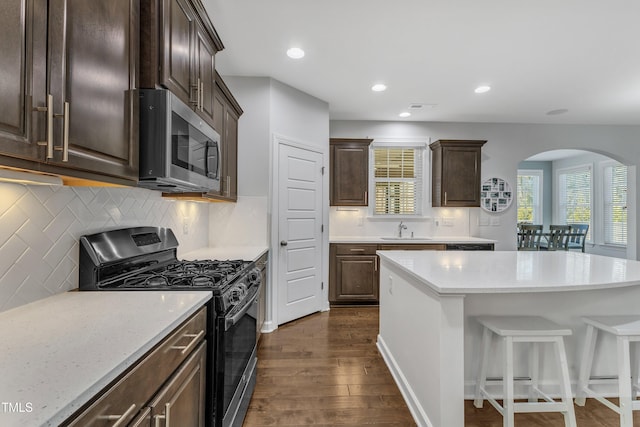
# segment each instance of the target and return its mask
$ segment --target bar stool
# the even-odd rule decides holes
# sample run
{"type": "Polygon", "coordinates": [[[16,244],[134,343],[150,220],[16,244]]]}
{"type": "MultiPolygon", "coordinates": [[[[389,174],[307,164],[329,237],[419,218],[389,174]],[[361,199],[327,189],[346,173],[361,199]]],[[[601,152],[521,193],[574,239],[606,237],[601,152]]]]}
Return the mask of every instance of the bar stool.
{"type": "Polygon", "coordinates": [[[480,316],[475,319],[484,327],[482,339],[482,353],[476,385],[474,407],[481,408],[485,397],[503,417],[503,427],[514,427],[514,413],[537,412],[560,412],[564,415],[565,427],[576,427],[576,422],[565,350],[563,336],[571,335],[571,330],[563,327],[547,319],[536,316],[480,316]],[[560,376],[561,401],[555,401],[539,389],[538,384],[539,358],[539,346],[543,343],[553,343],[560,376]],[[485,389],[490,346],[493,334],[501,337],[504,343],[503,362],[503,405],[499,404],[485,389]],[[514,402],[514,343],[530,343],[529,367],[530,386],[528,402],[514,402]],[[544,402],[538,402],[539,396],[544,402]]]}
{"type": "Polygon", "coordinates": [[[580,406],[584,406],[586,397],[592,397],[620,415],[620,427],[633,427],[633,410],[640,410],[640,401],[635,400],[639,391],[637,365],[639,361],[631,359],[631,343],[640,341],[640,315],[617,315],[615,316],[591,316],[581,318],[587,325],[586,337],[579,376],[575,403],[580,406]],[[606,399],[603,395],[588,387],[591,382],[590,378],[596,347],[596,341],[600,330],[616,337],[617,346],[618,388],[619,406],[606,399]],[[634,370],[632,378],[632,363],[634,363],[634,370]]]}

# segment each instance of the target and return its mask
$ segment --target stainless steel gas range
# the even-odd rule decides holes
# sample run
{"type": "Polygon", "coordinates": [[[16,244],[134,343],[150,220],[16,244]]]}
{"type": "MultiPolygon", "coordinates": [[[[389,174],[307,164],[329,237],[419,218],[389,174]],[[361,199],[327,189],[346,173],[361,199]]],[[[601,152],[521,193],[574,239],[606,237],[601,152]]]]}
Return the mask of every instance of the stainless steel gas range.
{"type": "Polygon", "coordinates": [[[205,290],[214,293],[209,311],[209,327],[207,364],[206,423],[207,427],[241,427],[255,385],[256,373],[256,338],[257,304],[261,281],[260,271],[252,261],[238,260],[217,260],[181,261],[177,259],[178,241],[170,228],[138,227],[108,231],[80,237],[80,291],[165,290],[205,290]]]}

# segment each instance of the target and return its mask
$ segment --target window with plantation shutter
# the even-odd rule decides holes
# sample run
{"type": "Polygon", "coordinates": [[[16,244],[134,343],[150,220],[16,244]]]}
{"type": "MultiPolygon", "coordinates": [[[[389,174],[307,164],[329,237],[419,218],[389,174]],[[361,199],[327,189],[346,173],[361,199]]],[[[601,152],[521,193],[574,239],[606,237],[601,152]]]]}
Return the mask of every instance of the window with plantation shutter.
{"type": "Polygon", "coordinates": [[[557,195],[558,203],[557,220],[566,224],[578,223],[590,225],[589,231],[587,235],[587,240],[590,240],[592,226],[591,222],[592,216],[592,170],[591,166],[582,166],[578,167],[559,170],[557,175],[558,179],[557,195]]]}
{"type": "Polygon", "coordinates": [[[517,181],[517,221],[535,224],[543,224],[542,203],[542,188],[543,170],[518,170],[517,181]]]}
{"type": "Polygon", "coordinates": [[[604,244],[627,245],[627,167],[618,163],[603,168],[604,228],[604,244]]]}
{"type": "Polygon", "coordinates": [[[374,215],[420,215],[422,210],[423,176],[422,159],[424,148],[418,147],[373,147],[373,156],[374,206],[374,215]]]}

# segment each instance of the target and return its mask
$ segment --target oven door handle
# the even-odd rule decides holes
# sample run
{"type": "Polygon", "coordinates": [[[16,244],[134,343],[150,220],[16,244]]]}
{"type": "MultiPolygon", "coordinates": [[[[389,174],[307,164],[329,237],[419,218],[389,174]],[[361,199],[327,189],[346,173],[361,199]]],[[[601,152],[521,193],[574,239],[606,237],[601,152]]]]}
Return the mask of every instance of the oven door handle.
{"type": "Polygon", "coordinates": [[[225,331],[229,330],[233,326],[244,316],[251,307],[257,300],[259,294],[258,287],[256,287],[253,295],[249,299],[244,306],[239,312],[228,318],[225,318],[225,331]]]}

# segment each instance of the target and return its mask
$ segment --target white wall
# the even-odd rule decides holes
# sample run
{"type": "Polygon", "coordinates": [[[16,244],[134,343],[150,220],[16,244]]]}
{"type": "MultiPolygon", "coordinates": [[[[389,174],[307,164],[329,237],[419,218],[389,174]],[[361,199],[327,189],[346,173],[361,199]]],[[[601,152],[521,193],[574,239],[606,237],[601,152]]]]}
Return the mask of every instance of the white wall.
{"type": "MultiPolygon", "coordinates": [[[[238,141],[238,201],[234,204],[211,204],[210,209],[210,244],[214,246],[245,244],[266,245],[275,249],[270,252],[271,283],[277,283],[279,257],[277,203],[277,190],[273,186],[277,179],[277,154],[276,137],[282,137],[315,149],[323,153],[325,166],[328,170],[329,115],[327,103],[271,78],[223,76],[225,82],[244,111],[239,122],[238,141]]],[[[266,329],[276,328],[275,320],[277,316],[276,293],[267,290],[268,305],[266,329]]],[[[328,232],[323,245],[323,281],[328,284],[328,232]]],[[[323,205],[328,207],[328,174],[325,173],[323,205]]],[[[328,224],[328,211],[323,221],[328,224]]]]}
{"type": "Polygon", "coordinates": [[[59,293],[78,288],[78,241],[80,236],[110,229],[138,226],[159,226],[172,228],[180,244],[178,255],[207,245],[208,209],[207,204],[162,199],[160,192],[137,188],[77,187],[65,187],[31,186],[0,183],[0,312],[24,304],[59,293]]]}
{"type": "MultiPolygon", "coordinates": [[[[430,137],[432,141],[439,139],[480,139],[489,141],[483,146],[482,179],[497,177],[505,179],[515,188],[518,163],[534,154],[559,148],[580,149],[592,151],[606,155],[625,164],[636,166],[640,161],[640,126],[603,126],[467,123],[399,122],[365,121],[330,121],[330,137],[354,138],[399,137],[405,138],[430,137]]],[[[495,214],[489,214],[477,208],[470,208],[468,222],[471,235],[499,240],[496,250],[514,250],[516,246],[514,235],[516,220],[516,208],[514,202],[506,211],[495,214]],[[499,225],[479,226],[479,219],[487,217],[497,219],[499,225]]],[[[638,227],[634,224],[630,229],[629,244],[637,247],[640,240],[636,235],[638,227]]],[[[640,177],[636,176],[635,195],[636,199],[640,188],[640,177]]],[[[628,185],[632,189],[633,182],[628,185]]],[[[334,227],[333,220],[330,227],[334,227]]]]}

